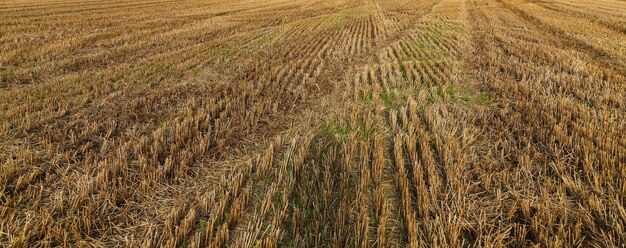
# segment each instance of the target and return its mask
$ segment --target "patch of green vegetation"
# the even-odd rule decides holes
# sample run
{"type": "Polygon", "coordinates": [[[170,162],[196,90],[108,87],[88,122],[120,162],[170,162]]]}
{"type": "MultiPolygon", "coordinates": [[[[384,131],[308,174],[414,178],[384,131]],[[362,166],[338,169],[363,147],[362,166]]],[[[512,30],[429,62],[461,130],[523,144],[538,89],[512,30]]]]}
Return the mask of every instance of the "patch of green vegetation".
{"type": "Polygon", "coordinates": [[[394,108],[396,105],[396,97],[394,93],[389,94],[386,92],[381,92],[379,95],[380,98],[384,103],[387,107],[394,108]]]}
{"type": "Polygon", "coordinates": [[[223,218],[223,220],[230,220],[230,211],[224,211],[223,218]]]}
{"type": "Polygon", "coordinates": [[[437,99],[442,99],[444,96],[445,91],[440,87],[436,87],[438,88],[435,88],[434,93],[432,90],[429,92],[428,101],[429,104],[433,104],[436,100],[437,99]]]}
{"type": "Polygon", "coordinates": [[[297,208],[305,210],[304,212],[305,216],[305,219],[312,216],[314,211],[313,207],[311,203],[306,204],[300,194],[297,194],[295,191],[294,193],[290,199],[291,199],[290,204],[294,209],[297,208]]]}
{"type": "Polygon", "coordinates": [[[463,95],[472,94],[474,90],[472,88],[464,86],[447,86],[445,89],[445,93],[449,95],[463,95]]]}
{"type": "Polygon", "coordinates": [[[205,219],[201,218],[198,221],[198,222],[200,233],[205,233],[206,226],[206,222],[205,219]]]}
{"type": "Polygon", "coordinates": [[[347,136],[353,133],[360,136],[364,141],[369,139],[369,138],[375,131],[374,127],[368,128],[365,120],[359,120],[358,123],[352,123],[347,119],[340,121],[334,118],[329,121],[321,125],[321,131],[324,138],[330,142],[333,143],[337,142],[336,137],[340,137],[340,142],[344,140],[347,136]]]}
{"type": "Polygon", "coordinates": [[[267,173],[265,176],[259,177],[258,181],[259,185],[264,186],[268,186],[277,179],[275,173],[267,173]]]}
{"type": "Polygon", "coordinates": [[[434,36],[439,37],[448,37],[453,36],[457,34],[462,34],[464,31],[462,27],[458,24],[454,23],[447,23],[442,25],[438,25],[427,31],[434,36]]]}
{"type": "Polygon", "coordinates": [[[407,96],[399,94],[398,95],[395,91],[385,92],[387,91],[379,93],[379,97],[384,104],[389,108],[397,108],[403,105],[407,100],[407,96]]]}
{"type": "Polygon", "coordinates": [[[184,74],[180,69],[173,65],[166,63],[162,62],[162,63],[153,64],[141,66],[136,70],[126,76],[122,75],[121,77],[111,76],[117,79],[114,81],[123,80],[130,82],[139,83],[150,83],[150,84],[171,78],[176,78],[180,77],[184,74]]]}
{"type": "Polygon", "coordinates": [[[408,78],[406,69],[401,61],[398,60],[399,69],[401,73],[402,78],[405,80],[409,79],[408,78]]]}
{"type": "Polygon", "coordinates": [[[222,44],[217,47],[214,50],[213,48],[212,55],[214,57],[218,57],[222,56],[226,57],[232,55],[237,50],[232,45],[225,43],[227,44],[222,44]]]}
{"type": "Polygon", "coordinates": [[[441,30],[437,29],[432,29],[428,31],[435,36],[442,37],[444,36],[443,32],[441,30]]]}
{"type": "Polygon", "coordinates": [[[333,27],[341,26],[342,25],[352,18],[364,15],[373,11],[373,9],[371,8],[365,8],[359,7],[361,8],[357,8],[347,9],[337,13],[329,15],[323,22],[326,26],[333,27]]]}
{"type": "Polygon", "coordinates": [[[200,68],[198,67],[193,68],[191,71],[191,73],[193,76],[197,76],[199,74],[200,70],[200,68]]]}
{"type": "Polygon", "coordinates": [[[280,193],[276,193],[273,197],[273,199],[274,205],[278,207],[278,206],[282,206],[283,204],[282,205],[283,201],[282,203],[282,197],[280,193]]]}
{"type": "Polygon", "coordinates": [[[427,62],[431,60],[431,58],[421,55],[423,56],[419,56],[415,58],[415,60],[422,63],[427,62]]]}
{"type": "Polygon", "coordinates": [[[279,39],[278,38],[277,36],[273,34],[267,33],[252,41],[249,45],[250,46],[254,48],[264,47],[264,46],[272,44],[279,39]]]}
{"type": "Polygon", "coordinates": [[[451,98],[453,100],[460,100],[473,105],[478,105],[483,106],[491,104],[493,101],[490,95],[484,92],[480,92],[473,88],[466,86],[448,86],[446,87],[438,87],[433,91],[429,97],[428,101],[430,104],[434,103],[438,99],[444,99],[446,96],[451,98]]]}
{"type": "Polygon", "coordinates": [[[421,54],[415,54],[414,58],[416,62],[417,61],[421,63],[432,62],[441,62],[449,59],[451,57],[448,55],[440,52],[437,47],[430,45],[427,44],[423,42],[421,42],[417,45],[420,50],[424,50],[426,52],[421,54]]]}
{"type": "Polygon", "coordinates": [[[332,120],[326,123],[322,124],[321,129],[322,127],[322,133],[328,138],[333,138],[337,135],[341,136],[345,136],[352,132],[352,129],[347,121],[346,122],[345,120],[343,125],[339,124],[339,121],[335,118],[332,119],[332,120]]]}
{"type": "Polygon", "coordinates": [[[443,32],[448,32],[459,33],[463,33],[464,31],[462,27],[457,23],[451,23],[453,22],[449,23],[446,26],[438,28],[443,32]]]}
{"type": "Polygon", "coordinates": [[[473,97],[468,100],[465,101],[467,101],[474,104],[483,106],[491,104],[493,102],[490,96],[487,94],[483,92],[482,92],[477,95],[478,96],[473,97]]]}
{"type": "Polygon", "coordinates": [[[370,105],[372,101],[372,94],[371,92],[369,93],[363,97],[363,103],[366,105],[370,105]]]}
{"type": "Polygon", "coordinates": [[[35,92],[31,94],[31,99],[36,100],[40,100],[45,98],[45,95],[43,93],[35,92]]]}
{"type": "Polygon", "coordinates": [[[269,34],[264,34],[259,40],[260,43],[265,44],[270,44],[274,42],[277,38],[275,35],[269,34]]]}
{"type": "Polygon", "coordinates": [[[363,120],[362,119],[359,123],[359,131],[361,132],[363,140],[368,140],[370,135],[370,132],[374,130],[367,130],[365,121],[363,120]]]}
{"type": "Polygon", "coordinates": [[[346,20],[347,17],[344,15],[333,15],[331,16],[325,20],[324,19],[324,24],[326,24],[326,26],[333,27],[341,26],[346,20]]]}
{"type": "Polygon", "coordinates": [[[419,43],[418,41],[417,47],[420,49],[425,49],[426,47],[426,43],[424,41],[420,41],[419,43]]]}

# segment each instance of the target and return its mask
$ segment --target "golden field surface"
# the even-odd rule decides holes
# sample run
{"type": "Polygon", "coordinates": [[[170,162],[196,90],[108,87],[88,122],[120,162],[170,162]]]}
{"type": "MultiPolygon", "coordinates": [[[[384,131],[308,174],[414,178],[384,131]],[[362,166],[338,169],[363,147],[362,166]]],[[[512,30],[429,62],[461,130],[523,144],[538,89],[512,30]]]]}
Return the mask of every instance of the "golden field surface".
{"type": "Polygon", "coordinates": [[[1,0],[0,5],[0,246],[19,247],[522,247],[622,247],[626,242],[626,2],[619,0],[190,0],[1,0]]]}

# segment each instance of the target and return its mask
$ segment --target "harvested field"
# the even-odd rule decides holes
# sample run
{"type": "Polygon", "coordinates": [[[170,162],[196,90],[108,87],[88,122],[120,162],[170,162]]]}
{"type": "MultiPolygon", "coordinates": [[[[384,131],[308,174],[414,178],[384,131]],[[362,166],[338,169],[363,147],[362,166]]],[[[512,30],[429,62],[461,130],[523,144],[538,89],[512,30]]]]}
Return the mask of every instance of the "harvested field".
{"type": "Polygon", "coordinates": [[[137,0],[71,0],[2,0],[0,4],[0,246],[15,247],[524,247],[623,247],[626,242],[626,2],[619,0],[417,0],[253,0],[137,0]]]}

